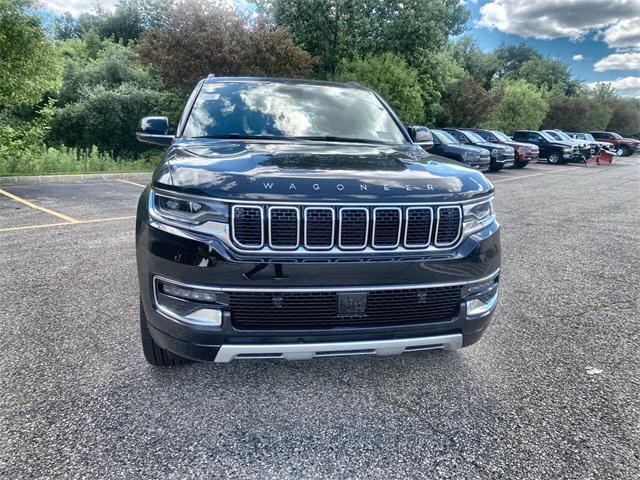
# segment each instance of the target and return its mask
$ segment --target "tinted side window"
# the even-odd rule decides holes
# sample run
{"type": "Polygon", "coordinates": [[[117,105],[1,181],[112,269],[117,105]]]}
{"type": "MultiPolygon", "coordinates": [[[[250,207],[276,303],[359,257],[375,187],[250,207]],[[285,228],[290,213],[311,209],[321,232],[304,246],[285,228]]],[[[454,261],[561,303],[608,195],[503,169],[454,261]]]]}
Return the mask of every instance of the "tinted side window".
{"type": "Polygon", "coordinates": [[[541,139],[542,139],[540,135],[536,133],[529,133],[528,137],[528,141],[537,142],[541,141],[541,139]]]}
{"type": "Polygon", "coordinates": [[[495,141],[494,140],[493,136],[487,132],[479,131],[480,132],[475,132],[479,135],[485,140],[489,142],[495,141]]]}

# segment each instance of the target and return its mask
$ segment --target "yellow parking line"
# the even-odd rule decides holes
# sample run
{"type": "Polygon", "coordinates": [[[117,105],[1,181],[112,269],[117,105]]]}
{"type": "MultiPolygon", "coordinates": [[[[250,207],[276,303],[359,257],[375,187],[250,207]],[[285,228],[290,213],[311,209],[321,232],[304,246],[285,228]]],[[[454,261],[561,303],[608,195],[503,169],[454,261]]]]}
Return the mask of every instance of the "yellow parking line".
{"type": "Polygon", "coordinates": [[[34,209],[44,212],[62,219],[69,223],[73,224],[78,223],[78,220],[63,214],[35,204],[4,190],[0,189],[0,194],[4,195],[11,199],[28,206],[34,209]]]}
{"type": "Polygon", "coordinates": [[[136,216],[122,216],[120,217],[114,217],[98,219],[87,220],[79,221],[78,223],[82,224],[86,224],[103,222],[114,221],[132,219],[136,218],[136,216]]]}
{"type": "Polygon", "coordinates": [[[6,232],[24,230],[37,229],[41,228],[61,226],[70,225],[70,222],[63,222],[65,223],[42,224],[38,225],[34,225],[14,227],[0,228],[0,232],[6,232]]]}
{"type": "Polygon", "coordinates": [[[145,185],[130,181],[121,179],[117,179],[117,181],[124,183],[130,184],[136,186],[143,188],[146,188],[146,185],[145,185]]]}
{"type": "Polygon", "coordinates": [[[547,174],[551,174],[563,172],[568,171],[574,169],[571,167],[567,168],[565,168],[556,170],[541,172],[532,174],[524,175],[516,177],[508,178],[492,181],[492,183],[496,183],[516,180],[533,177],[547,174]]]}
{"type": "Polygon", "coordinates": [[[6,232],[15,231],[36,229],[69,225],[71,224],[76,225],[97,223],[104,222],[124,220],[135,219],[135,216],[124,216],[120,217],[113,217],[96,219],[88,220],[78,220],[73,222],[57,223],[22,226],[14,227],[0,228],[0,232],[6,232]]]}

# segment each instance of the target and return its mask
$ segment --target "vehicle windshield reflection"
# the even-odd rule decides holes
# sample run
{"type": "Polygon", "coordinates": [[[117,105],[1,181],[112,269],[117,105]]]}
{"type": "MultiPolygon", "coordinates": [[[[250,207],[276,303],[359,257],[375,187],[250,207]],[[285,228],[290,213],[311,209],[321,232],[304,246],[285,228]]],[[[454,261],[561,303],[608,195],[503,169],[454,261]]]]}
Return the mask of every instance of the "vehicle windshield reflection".
{"type": "Polygon", "coordinates": [[[297,139],[357,142],[408,143],[397,124],[381,102],[370,91],[346,86],[335,86],[312,84],[291,84],[284,82],[261,81],[241,82],[217,82],[205,84],[194,105],[183,132],[184,137],[289,139],[297,139]]]}
{"type": "Polygon", "coordinates": [[[474,132],[468,131],[464,131],[464,133],[471,142],[476,143],[485,143],[488,141],[484,139],[481,136],[474,132]]]}
{"type": "Polygon", "coordinates": [[[454,137],[447,132],[446,132],[442,130],[432,130],[432,132],[436,137],[442,144],[459,144],[462,142],[460,142],[454,137]]]}
{"type": "Polygon", "coordinates": [[[512,139],[502,132],[500,131],[492,131],[493,134],[500,140],[504,142],[508,142],[512,141],[512,139]]]}

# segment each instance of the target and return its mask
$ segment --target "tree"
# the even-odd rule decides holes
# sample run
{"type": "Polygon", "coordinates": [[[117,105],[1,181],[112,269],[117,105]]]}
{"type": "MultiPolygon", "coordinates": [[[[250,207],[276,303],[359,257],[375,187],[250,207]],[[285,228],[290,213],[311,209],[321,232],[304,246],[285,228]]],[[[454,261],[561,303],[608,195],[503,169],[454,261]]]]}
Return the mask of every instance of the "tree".
{"type": "Polygon", "coordinates": [[[153,28],[142,35],[137,49],[143,62],[152,66],[162,75],[168,86],[185,90],[191,88],[201,78],[209,73],[214,73],[219,76],[236,76],[241,75],[303,77],[310,75],[313,65],[313,59],[307,52],[294,45],[287,31],[280,28],[271,31],[264,22],[259,21],[249,25],[244,17],[232,9],[212,5],[205,0],[195,0],[190,2],[178,3],[169,11],[165,28],[153,28]]]}
{"type": "Polygon", "coordinates": [[[177,113],[184,100],[174,94],[141,88],[131,84],[124,84],[116,88],[109,89],[102,85],[83,89],[80,98],[75,102],[57,109],[51,121],[50,142],[83,149],[89,149],[95,145],[101,151],[123,156],[134,156],[150,148],[137,142],[134,133],[138,122],[145,115],[165,115],[170,117],[174,123],[177,119],[177,113]]]}
{"type": "Polygon", "coordinates": [[[466,35],[457,41],[452,43],[451,50],[452,56],[461,67],[474,79],[487,89],[491,88],[494,79],[498,70],[498,61],[495,55],[483,52],[476,40],[466,35]]]}
{"type": "Polygon", "coordinates": [[[53,51],[52,45],[47,41],[38,17],[24,13],[26,8],[32,6],[29,0],[0,0],[0,108],[6,107],[18,104],[34,104],[40,102],[44,93],[55,88],[59,73],[60,65],[53,51]]]}
{"type": "Polygon", "coordinates": [[[78,27],[78,20],[69,12],[65,12],[65,13],[55,18],[54,23],[54,37],[59,40],[67,40],[80,37],[81,33],[78,27]]]}
{"type": "Polygon", "coordinates": [[[394,0],[362,0],[358,1],[326,0],[309,1],[289,0],[262,0],[259,4],[276,26],[286,27],[291,33],[296,43],[320,60],[318,72],[329,78],[334,74],[340,59],[351,59],[390,52],[405,58],[411,67],[417,67],[418,53],[425,49],[434,51],[445,46],[449,36],[462,34],[470,13],[462,3],[448,0],[408,0],[401,2],[394,0]]]}
{"type": "Polygon", "coordinates": [[[585,96],[567,97],[569,96],[550,97],[549,104],[549,110],[542,125],[546,128],[554,129],[556,128],[567,131],[581,132],[585,132],[605,129],[612,116],[613,110],[607,106],[585,96]]]}
{"type": "Polygon", "coordinates": [[[568,66],[558,59],[546,58],[535,56],[524,62],[517,71],[512,74],[514,78],[524,80],[540,89],[550,91],[554,91],[562,95],[574,92],[573,84],[571,78],[571,73],[568,66]]]}
{"type": "Polygon", "coordinates": [[[496,105],[500,102],[502,94],[502,89],[486,90],[481,83],[469,75],[451,84],[445,93],[442,102],[443,114],[437,123],[448,126],[475,127],[488,121],[496,105]]]}
{"type": "Polygon", "coordinates": [[[640,131],[640,103],[637,99],[620,98],[614,107],[611,119],[607,126],[607,130],[616,132],[625,135],[637,135],[640,131]]]}
{"type": "Polygon", "coordinates": [[[359,82],[371,88],[380,94],[392,107],[405,123],[421,123],[424,119],[424,107],[422,97],[422,92],[418,83],[417,72],[409,67],[403,59],[391,53],[387,53],[379,56],[366,57],[360,60],[344,61],[338,65],[336,79],[343,82],[352,81],[359,82]]]}
{"type": "Polygon", "coordinates": [[[95,58],[91,58],[94,54],[93,45],[81,42],[74,55],[65,64],[62,82],[58,99],[57,105],[62,106],[77,101],[82,95],[83,89],[100,85],[108,89],[115,88],[123,84],[133,84],[140,88],[158,90],[162,87],[160,80],[151,75],[149,71],[138,63],[136,53],[130,48],[106,41],[101,44],[101,48],[95,54],[95,58]]]}
{"type": "Polygon", "coordinates": [[[541,56],[534,48],[527,45],[523,42],[516,45],[510,44],[503,44],[493,51],[497,64],[497,69],[496,74],[497,78],[505,78],[518,79],[518,73],[523,64],[528,61],[535,58],[541,58],[541,56]]]}
{"type": "Polygon", "coordinates": [[[549,107],[544,95],[534,86],[522,80],[504,80],[501,85],[503,91],[503,95],[501,100],[495,109],[489,123],[491,127],[510,133],[519,129],[538,129],[547,114],[549,107]]]}

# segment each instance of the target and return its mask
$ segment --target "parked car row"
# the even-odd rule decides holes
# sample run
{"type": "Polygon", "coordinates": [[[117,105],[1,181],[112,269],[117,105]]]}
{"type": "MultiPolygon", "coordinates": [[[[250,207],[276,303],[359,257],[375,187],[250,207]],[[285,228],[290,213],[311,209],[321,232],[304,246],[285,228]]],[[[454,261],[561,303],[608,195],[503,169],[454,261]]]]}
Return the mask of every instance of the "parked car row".
{"type": "Polygon", "coordinates": [[[497,171],[503,168],[523,168],[530,162],[544,159],[551,164],[559,164],[569,162],[585,162],[605,152],[609,155],[629,156],[639,147],[640,141],[623,137],[613,132],[592,132],[588,133],[572,132],[568,133],[561,130],[517,130],[511,137],[500,131],[476,128],[457,128],[445,127],[431,130],[434,145],[428,148],[431,153],[459,161],[471,167],[484,171],[497,171]]]}

